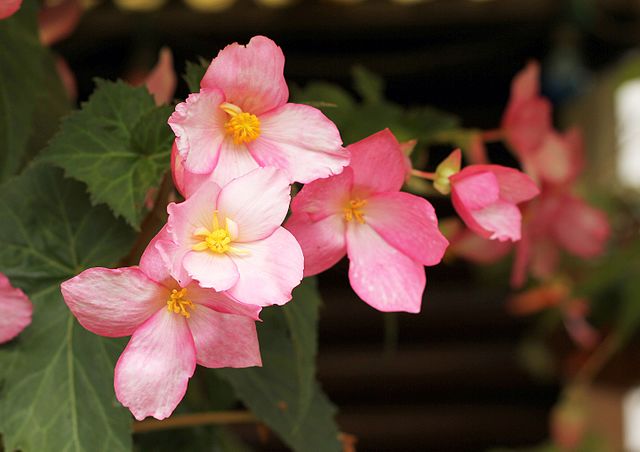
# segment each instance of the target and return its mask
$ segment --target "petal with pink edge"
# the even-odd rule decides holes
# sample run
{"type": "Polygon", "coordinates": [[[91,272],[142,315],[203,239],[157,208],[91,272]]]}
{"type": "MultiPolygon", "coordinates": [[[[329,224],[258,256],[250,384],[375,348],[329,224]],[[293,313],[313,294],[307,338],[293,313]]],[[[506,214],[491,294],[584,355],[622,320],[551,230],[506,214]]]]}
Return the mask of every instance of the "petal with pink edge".
{"type": "Polygon", "coordinates": [[[476,167],[467,167],[461,172],[450,177],[452,189],[452,198],[469,210],[480,209],[498,201],[500,193],[500,188],[496,177],[491,171],[470,171],[476,167]]]}
{"type": "Polygon", "coordinates": [[[304,213],[294,213],[285,224],[285,228],[292,233],[300,245],[304,256],[304,276],[311,276],[322,272],[333,266],[346,255],[345,226],[345,221],[342,215],[333,215],[315,221],[308,215],[304,213]]]}
{"type": "Polygon", "coordinates": [[[90,331],[101,336],[114,337],[129,336],[149,318],[166,304],[166,289],[148,278],[144,274],[138,267],[126,267],[117,269],[91,268],[66,281],[61,284],[61,290],[66,303],[81,325],[90,331]]]}
{"type": "Polygon", "coordinates": [[[236,315],[219,313],[205,306],[198,306],[192,312],[188,322],[195,344],[196,349],[197,363],[208,368],[218,368],[225,367],[240,368],[262,365],[255,321],[249,318],[236,315]]]}
{"type": "Polygon", "coordinates": [[[183,316],[162,309],[136,330],[116,365],[114,385],[117,399],[130,410],[138,421],[150,415],[159,420],[169,417],[182,399],[186,391],[189,378],[193,375],[196,365],[196,356],[195,345],[186,320],[183,316]]]}
{"type": "Polygon", "coordinates": [[[170,203],[167,208],[169,216],[167,223],[167,228],[171,239],[182,248],[189,249],[201,240],[194,236],[194,232],[199,228],[204,227],[212,231],[214,223],[214,213],[217,209],[217,202],[220,191],[220,187],[215,183],[211,181],[207,181],[190,197],[183,202],[179,203],[170,203]]]}
{"type": "Polygon", "coordinates": [[[168,104],[172,101],[177,85],[177,78],[173,64],[173,55],[169,47],[164,47],[160,50],[158,62],[155,67],[150,72],[145,81],[145,85],[154,98],[156,105],[168,104]]]}
{"type": "Polygon", "coordinates": [[[383,239],[368,225],[357,224],[352,222],[347,226],[347,249],[350,262],[349,271],[349,279],[352,287],[358,296],[368,304],[378,310],[384,312],[396,312],[400,311],[414,313],[419,312],[421,308],[422,298],[426,283],[424,267],[390,245],[383,239]]]}
{"type": "Polygon", "coordinates": [[[33,307],[31,302],[22,290],[13,287],[8,279],[4,274],[0,273],[0,310],[4,313],[0,317],[0,344],[4,343],[18,336],[31,322],[33,307]]]}
{"type": "Polygon", "coordinates": [[[245,144],[240,144],[236,145],[231,137],[227,136],[223,142],[221,147],[220,154],[217,166],[209,177],[212,180],[222,187],[231,181],[248,173],[260,167],[249,151],[245,144]]]}
{"type": "Polygon", "coordinates": [[[240,276],[237,282],[227,293],[240,302],[262,306],[286,304],[292,297],[291,292],[301,281],[303,274],[303,254],[297,241],[290,232],[280,227],[270,236],[264,239],[253,242],[238,244],[238,248],[246,252],[246,254],[233,254],[231,258],[237,267],[240,276]]]}
{"type": "Polygon", "coordinates": [[[224,292],[217,292],[212,289],[203,288],[194,283],[187,286],[187,298],[191,301],[196,304],[205,306],[215,311],[222,313],[244,316],[254,320],[259,320],[259,315],[262,308],[256,305],[241,303],[228,297],[224,292]]]}
{"type": "Polygon", "coordinates": [[[166,223],[159,232],[149,243],[145,249],[141,257],[139,266],[141,271],[150,279],[158,283],[163,283],[171,278],[171,274],[169,266],[156,246],[158,241],[170,241],[170,236],[167,230],[167,226],[166,223]]]}
{"type": "Polygon", "coordinates": [[[393,191],[399,191],[405,181],[406,167],[406,162],[399,143],[389,129],[385,129],[346,147],[351,153],[351,161],[350,165],[354,173],[354,186],[375,193],[393,191]]]}
{"type": "Polygon", "coordinates": [[[157,252],[169,270],[172,278],[174,279],[183,287],[191,283],[192,279],[186,270],[183,265],[184,256],[192,250],[190,248],[182,247],[182,248],[173,241],[160,238],[160,239],[154,241],[154,245],[157,252]]]}
{"type": "Polygon", "coordinates": [[[244,111],[258,115],[278,107],[285,103],[289,97],[288,89],[283,73],[285,60],[282,50],[270,39],[263,36],[254,36],[246,46],[234,43],[225,47],[212,61],[201,82],[201,87],[206,89],[213,88],[221,89],[226,97],[226,101],[237,105],[244,111]]]}
{"type": "Polygon", "coordinates": [[[221,145],[225,138],[224,124],[227,119],[224,111],[219,107],[224,100],[224,94],[219,90],[212,89],[190,94],[185,102],[179,103],[176,107],[168,122],[176,136],[176,143],[178,151],[183,160],[183,164],[189,171],[201,174],[210,173],[215,167],[218,161],[221,145]]]}
{"type": "Polygon", "coordinates": [[[369,198],[364,210],[366,223],[378,233],[387,243],[396,248],[415,261],[424,265],[436,265],[441,261],[449,243],[438,228],[438,221],[433,206],[426,200],[417,196],[401,192],[379,194],[369,198]]]}
{"type": "Polygon", "coordinates": [[[351,192],[353,184],[353,170],[347,166],[341,174],[327,178],[317,180],[305,185],[292,201],[291,208],[294,213],[303,213],[309,216],[311,220],[318,221],[329,216],[343,213],[343,209],[347,206],[351,197],[351,192]]]}
{"type": "MultiPolygon", "coordinates": [[[[179,155],[175,141],[172,147],[171,160],[171,167],[174,184],[179,193],[185,198],[189,198],[200,186],[210,179],[211,175],[209,174],[199,174],[188,171],[184,166],[182,157],[179,155]]],[[[219,160],[219,165],[222,157],[222,153],[219,160]]]]}
{"type": "Polygon", "coordinates": [[[257,168],[249,173],[232,181],[222,188],[218,197],[218,210],[221,216],[231,218],[238,226],[238,236],[233,241],[248,242],[258,240],[269,236],[282,224],[288,211],[289,205],[291,199],[289,181],[286,175],[281,171],[274,168],[257,168]]]}
{"type": "Polygon", "coordinates": [[[286,171],[292,181],[306,183],[340,173],[349,163],[349,152],[342,147],[342,140],[335,124],[316,108],[305,105],[289,103],[261,116],[261,134],[256,140],[247,144],[252,155],[261,166],[272,166],[286,171]]]}
{"type": "Polygon", "coordinates": [[[520,211],[516,205],[503,201],[498,201],[479,210],[472,210],[470,214],[476,222],[466,225],[471,229],[480,234],[490,239],[496,239],[500,241],[507,241],[505,240],[518,241],[521,237],[521,215],[520,211]],[[477,224],[481,228],[479,231],[474,228],[477,224]]]}
{"type": "Polygon", "coordinates": [[[238,281],[240,276],[239,271],[233,259],[226,254],[220,254],[206,250],[204,251],[191,251],[186,254],[183,260],[183,265],[188,274],[199,283],[201,287],[214,289],[217,291],[227,290],[234,286],[238,281]]]}

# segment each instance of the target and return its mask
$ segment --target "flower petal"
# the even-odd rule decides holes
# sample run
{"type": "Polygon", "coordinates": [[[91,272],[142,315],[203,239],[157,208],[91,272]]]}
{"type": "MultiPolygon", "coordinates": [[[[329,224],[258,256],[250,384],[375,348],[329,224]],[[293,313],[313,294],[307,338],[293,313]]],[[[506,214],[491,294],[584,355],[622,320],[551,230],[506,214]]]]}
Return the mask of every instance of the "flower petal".
{"type": "Polygon", "coordinates": [[[271,166],[287,171],[292,181],[306,183],[340,173],[349,162],[349,154],[342,146],[342,140],[335,124],[317,109],[310,106],[289,103],[261,116],[261,133],[259,138],[247,144],[248,148],[255,159],[261,166],[271,166]]]}
{"type": "Polygon", "coordinates": [[[210,173],[215,167],[218,161],[221,145],[226,135],[223,126],[226,120],[226,115],[219,106],[224,100],[224,95],[220,90],[210,89],[190,94],[185,102],[179,103],[176,107],[168,122],[176,136],[176,143],[178,151],[183,160],[183,164],[189,171],[200,174],[210,173]]]}
{"type": "Polygon", "coordinates": [[[196,304],[205,306],[217,312],[228,314],[232,314],[247,317],[254,320],[259,320],[259,315],[262,308],[256,305],[241,303],[229,297],[223,292],[217,292],[212,289],[203,288],[194,283],[187,286],[188,299],[196,304]]]}
{"type": "Polygon", "coordinates": [[[219,368],[224,367],[241,368],[262,365],[255,321],[249,318],[236,315],[219,313],[205,306],[199,306],[191,312],[191,316],[187,321],[192,334],[196,349],[197,363],[208,368],[219,368]]]}
{"type": "Polygon", "coordinates": [[[91,268],[66,281],[61,284],[61,290],[66,303],[82,326],[94,333],[102,336],[113,337],[129,336],[142,324],[166,303],[166,289],[150,279],[137,267],[126,267],[117,269],[91,268]]]}
{"type": "Polygon", "coordinates": [[[193,375],[196,365],[196,354],[194,342],[185,318],[162,309],[136,330],[116,365],[114,385],[117,399],[130,410],[138,421],[150,415],[159,420],[169,417],[182,399],[186,391],[189,378],[193,375]]]}
{"type": "Polygon", "coordinates": [[[399,191],[405,181],[406,167],[406,161],[398,142],[389,129],[385,129],[347,147],[351,154],[351,161],[350,165],[354,173],[354,186],[363,188],[373,193],[399,191]]]}
{"type": "Polygon", "coordinates": [[[167,208],[169,216],[167,223],[167,228],[171,239],[182,248],[192,249],[190,247],[199,241],[194,235],[194,231],[199,228],[204,227],[208,229],[212,229],[214,213],[217,209],[217,202],[220,191],[220,187],[215,183],[211,181],[207,181],[190,197],[183,202],[179,203],[170,203],[167,208]]]}
{"type": "Polygon", "coordinates": [[[359,297],[377,310],[385,312],[392,312],[401,311],[415,313],[420,311],[426,280],[424,267],[390,245],[383,239],[368,225],[357,224],[352,222],[347,226],[347,250],[350,262],[349,271],[349,277],[352,287],[359,297]]]}
{"type": "Polygon", "coordinates": [[[20,7],[22,3],[22,0],[3,0],[0,4],[0,20],[7,18],[11,16],[16,12],[17,12],[20,7]]]}
{"type": "Polygon", "coordinates": [[[294,213],[284,225],[294,236],[300,245],[304,256],[304,276],[311,276],[323,272],[334,265],[346,255],[345,227],[345,221],[342,215],[332,215],[315,221],[305,213],[294,213]]]}
{"type": "Polygon", "coordinates": [[[227,293],[235,299],[244,303],[265,306],[276,304],[281,305],[289,301],[292,297],[291,292],[301,281],[303,274],[303,255],[298,243],[290,232],[280,226],[271,236],[258,241],[239,244],[238,248],[245,250],[247,254],[235,254],[231,256],[240,274],[238,281],[227,293]]]}
{"type": "Polygon", "coordinates": [[[378,233],[385,241],[405,254],[415,261],[424,265],[436,265],[441,261],[449,243],[438,228],[438,221],[433,206],[426,200],[417,196],[401,192],[394,193],[382,193],[369,198],[364,210],[366,223],[378,233]]]}
{"type": "Polygon", "coordinates": [[[468,227],[480,235],[492,240],[507,241],[505,240],[518,241],[521,237],[521,215],[520,211],[516,205],[503,201],[498,201],[481,209],[469,211],[474,221],[468,222],[462,217],[468,227]]]}
{"type": "Polygon", "coordinates": [[[452,199],[455,205],[456,201],[466,210],[481,209],[499,200],[500,188],[496,177],[491,171],[482,171],[472,172],[467,169],[476,167],[468,167],[450,178],[452,189],[452,199]]]}
{"type": "Polygon", "coordinates": [[[278,107],[286,102],[289,94],[283,71],[285,59],[281,49],[270,39],[263,36],[254,36],[246,46],[234,43],[225,47],[212,61],[201,82],[201,87],[206,89],[215,88],[221,89],[224,93],[227,101],[238,106],[244,111],[257,115],[278,107]]]}
{"type": "Polygon", "coordinates": [[[292,201],[291,208],[292,212],[297,213],[303,213],[309,216],[312,220],[317,221],[329,216],[337,214],[342,215],[344,209],[348,204],[351,197],[351,193],[353,182],[353,170],[347,166],[341,174],[327,178],[317,180],[305,185],[292,201]]]}
{"type": "Polygon", "coordinates": [[[230,182],[222,188],[218,197],[218,209],[222,217],[228,217],[238,225],[238,237],[233,241],[246,242],[258,240],[271,235],[283,222],[287,213],[291,199],[289,181],[284,173],[274,168],[258,168],[245,175],[230,182]]]}
{"type": "Polygon", "coordinates": [[[610,235],[610,226],[606,214],[602,211],[589,205],[581,199],[567,194],[560,203],[562,208],[557,211],[557,215],[553,224],[553,234],[559,244],[572,254],[586,259],[596,257],[602,254],[607,241],[610,235]]]}
{"type": "Polygon", "coordinates": [[[183,260],[183,265],[188,274],[200,284],[203,288],[212,288],[218,291],[229,289],[237,283],[240,276],[239,270],[233,260],[226,254],[219,254],[205,250],[206,251],[191,251],[186,254],[183,260]]]}
{"type": "Polygon", "coordinates": [[[251,154],[245,144],[240,144],[236,145],[231,137],[227,136],[223,142],[220,150],[220,154],[217,166],[209,177],[212,180],[222,187],[231,181],[248,173],[255,169],[260,167],[251,154]]]}
{"type": "Polygon", "coordinates": [[[177,86],[177,78],[173,64],[173,55],[169,47],[164,47],[160,50],[158,62],[155,67],[150,72],[145,81],[145,85],[150,93],[152,94],[157,105],[169,104],[172,100],[177,86]]]}
{"type": "Polygon", "coordinates": [[[0,308],[2,311],[0,318],[0,344],[4,343],[14,338],[31,323],[33,308],[32,303],[22,290],[15,288],[11,285],[9,280],[4,274],[0,273],[0,308]]]}
{"type": "Polygon", "coordinates": [[[162,283],[171,278],[170,269],[161,253],[156,246],[158,241],[170,241],[170,236],[167,229],[166,223],[163,227],[149,243],[145,249],[141,257],[139,266],[141,271],[150,279],[158,283],[162,283]]]}

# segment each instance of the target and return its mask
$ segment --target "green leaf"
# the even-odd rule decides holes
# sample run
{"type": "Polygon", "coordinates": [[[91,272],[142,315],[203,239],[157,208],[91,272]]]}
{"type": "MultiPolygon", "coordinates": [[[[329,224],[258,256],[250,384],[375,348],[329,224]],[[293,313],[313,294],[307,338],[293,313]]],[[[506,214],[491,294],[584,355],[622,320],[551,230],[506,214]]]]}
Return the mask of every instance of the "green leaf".
{"type": "Polygon", "coordinates": [[[258,325],[263,363],[263,368],[233,369],[222,369],[218,371],[233,387],[236,393],[252,412],[279,435],[295,451],[339,451],[338,429],[334,420],[336,410],[313,379],[315,372],[314,358],[317,345],[317,318],[320,301],[315,288],[308,280],[293,292],[295,298],[282,308],[274,307],[265,310],[263,316],[264,322],[258,325]]]}
{"type": "Polygon", "coordinates": [[[383,100],[385,85],[383,78],[361,66],[355,66],[352,70],[352,76],[354,80],[354,87],[365,103],[377,103],[383,100]]]}
{"type": "Polygon", "coordinates": [[[116,215],[124,217],[133,227],[138,228],[145,212],[144,202],[149,189],[158,186],[162,176],[169,167],[173,136],[166,122],[171,112],[171,106],[156,107],[152,95],[143,87],[132,87],[120,81],[116,82],[96,80],[97,89],[81,109],[68,116],[46,150],[45,159],[64,169],[67,175],[86,183],[93,203],[106,203],[116,215]]]}
{"type": "Polygon", "coordinates": [[[183,78],[187,84],[190,92],[194,93],[200,91],[200,83],[205,74],[210,62],[200,56],[197,62],[186,61],[185,75],[183,73],[183,78]]]}
{"type": "Polygon", "coordinates": [[[353,98],[347,91],[340,87],[326,82],[311,82],[303,88],[293,86],[291,89],[291,102],[301,103],[313,106],[319,109],[342,130],[349,120],[353,113],[356,104],[353,98]]]}
{"type": "Polygon", "coordinates": [[[57,127],[59,118],[69,110],[69,102],[55,70],[54,63],[49,51],[41,46],[38,37],[35,1],[25,1],[19,12],[10,18],[0,21],[0,91],[0,183],[22,170],[28,162],[46,143],[57,127]]]}
{"type": "Polygon", "coordinates": [[[88,451],[130,451],[131,416],[116,400],[113,389],[113,373],[115,360],[123,342],[92,335],[78,324],[62,299],[58,285],[87,267],[113,265],[130,248],[133,237],[130,229],[123,222],[115,220],[105,206],[91,207],[83,185],[63,177],[61,170],[40,164],[31,167],[2,188],[0,200],[0,271],[6,274],[13,284],[23,289],[34,303],[33,323],[14,341],[0,348],[0,369],[4,369],[0,377],[0,431],[3,437],[5,450],[29,452],[88,451]]]}

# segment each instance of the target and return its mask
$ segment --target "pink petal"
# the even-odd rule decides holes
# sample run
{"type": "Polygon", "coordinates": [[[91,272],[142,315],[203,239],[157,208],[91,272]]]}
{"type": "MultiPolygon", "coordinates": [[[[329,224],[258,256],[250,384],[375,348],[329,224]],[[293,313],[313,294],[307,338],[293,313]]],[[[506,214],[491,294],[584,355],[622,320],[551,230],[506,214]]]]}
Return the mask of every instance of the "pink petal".
{"type": "Polygon", "coordinates": [[[405,159],[399,144],[395,137],[389,130],[385,129],[346,147],[351,153],[351,161],[350,165],[354,173],[354,186],[359,187],[374,193],[393,191],[399,191],[405,181],[406,167],[405,159]]]}
{"type": "Polygon", "coordinates": [[[464,217],[456,204],[462,206],[464,210],[471,210],[480,209],[498,201],[500,194],[500,188],[496,176],[490,171],[469,171],[477,167],[472,167],[467,167],[459,173],[450,177],[452,188],[452,199],[460,215],[464,217]]]}
{"type": "Polygon", "coordinates": [[[231,137],[227,136],[221,146],[219,159],[215,169],[209,177],[209,179],[215,181],[218,185],[223,186],[231,181],[248,173],[255,169],[261,167],[251,154],[245,144],[236,145],[231,137]]]}
{"type": "Polygon", "coordinates": [[[219,254],[208,251],[190,251],[184,256],[183,265],[189,276],[199,282],[200,286],[207,288],[212,288],[218,291],[231,289],[241,277],[240,270],[231,258],[226,254],[219,254]]]}
{"type": "Polygon", "coordinates": [[[538,62],[534,60],[527,62],[526,67],[517,74],[512,81],[511,90],[511,102],[516,104],[539,96],[540,94],[540,66],[538,62]]]}
{"type": "Polygon", "coordinates": [[[149,243],[145,249],[140,259],[140,270],[150,279],[158,283],[162,283],[171,278],[170,270],[169,266],[156,246],[156,245],[159,240],[166,241],[170,241],[170,236],[167,229],[166,223],[163,227],[149,243]]]}
{"type": "Polygon", "coordinates": [[[147,77],[145,83],[148,90],[153,96],[157,105],[169,104],[173,99],[177,84],[177,78],[173,64],[173,56],[171,50],[167,47],[163,47],[160,51],[158,61],[156,65],[151,71],[147,77]]]}
{"type": "Polygon", "coordinates": [[[539,280],[549,280],[555,273],[560,261],[560,255],[558,246],[550,240],[549,241],[546,237],[537,239],[532,249],[532,253],[530,265],[530,273],[539,280]]]}
{"type": "Polygon", "coordinates": [[[581,199],[567,194],[561,202],[562,208],[558,210],[553,227],[553,233],[559,244],[572,254],[587,259],[599,256],[603,253],[607,241],[610,235],[610,227],[608,219],[604,212],[589,205],[581,199]]]}
{"type": "Polygon", "coordinates": [[[548,134],[540,149],[525,160],[525,165],[527,170],[544,181],[555,185],[571,183],[581,171],[583,164],[582,157],[583,147],[581,134],[579,130],[574,128],[569,131],[563,136],[553,132],[548,134]]]}
{"type": "Polygon", "coordinates": [[[479,236],[467,228],[462,227],[462,230],[453,236],[449,249],[452,253],[474,263],[485,264],[491,264],[496,262],[503,258],[513,249],[513,245],[509,242],[502,242],[494,240],[488,240],[479,236]]]}
{"type": "Polygon", "coordinates": [[[191,313],[188,323],[195,343],[197,363],[208,368],[218,368],[225,367],[240,368],[262,365],[255,321],[249,318],[236,315],[219,313],[204,306],[198,306],[191,313]]]}
{"type": "Polygon", "coordinates": [[[22,290],[15,288],[11,285],[9,280],[4,274],[0,273],[0,308],[2,311],[0,318],[0,344],[10,341],[17,336],[31,323],[33,308],[32,303],[22,290]]]}
{"type": "Polygon", "coordinates": [[[258,241],[240,244],[237,246],[248,253],[244,254],[232,254],[231,258],[237,267],[240,276],[237,283],[227,292],[235,299],[243,303],[265,306],[276,304],[281,306],[291,299],[291,292],[301,281],[303,274],[303,255],[298,243],[290,232],[280,226],[271,236],[258,241]]]}
{"type": "Polygon", "coordinates": [[[498,182],[500,193],[500,198],[505,201],[510,203],[517,204],[530,200],[539,194],[540,190],[532,179],[527,175],[515,169],[497,165],[488,165],[485,167],[495,175],[498,182]]]}
{"type": "Polygon", "coordinates": [[[0,20],[7,18],[11,16],[16,12],[17,12],[21,5],[23,0],[2,0],[0,3],[0,20]]]}
{"type": "Polygon", "coordinates": [[[497,201],[497,202],[478,210],[471,211],[471,215],[475,221],[470,224],[466,223],[470,228],[484,237],[501,241],[511,240],[512,241],[518,241],[521,237],[521,213],[516,205],[503,201],[497,201]],[[473,229],[477,225],[481,226],[479,230],[473,229]]]}
{"type": "Polygon", "coordinates": [[[189,300],[198,305],[202,305],[221,313],[231,314],[248,317],[253,320],[259,320],[259,315],[262,308],[256,305],[241,303],[228,297],[224,292],[216,292],[215,290],[203,288],[194,283],[187,286],[189,300]]]}
{"type": "Polygon", "coordinates": [[[182,247],[171,240],[166,240],[161,237],[154,241],[155,249],[162,259],[167,268],[168,268],[172,278],[176,280],[183,287],[185,287],[192,282],[192,278],[188,273],[184,267],[183,262],[185,255],[191,251],[191,249],[187,247],[182,247]]]}
{"type": "Polygon", "coordinates": [[[213,215],[217,208],[217,202],[220,191],[220,187],[215,182],[207,181],[190,197],[183,202],[179,203],[170,203],[167,208],[169,216],[167,226],[171,239],[183,249],[189,249],[199,241],[194,236],[194,231],[201,227],[211,228],[213,223],[213,215]]]}
{"type": "Polygon", "coordinates": [[[335,124],[317,109],[306,105],[288,103],[261,116],[261,134],[259,138],[247,145],[256,161],[262,166],[272,166],[287,171],[292,181],[306,183],[340,173],[349,162],[349,154],[342,146],[342,140],[335,124]]]}
{"type": "Polygon", "coordinates": [[[300,246],[304,256],[304,276],[311,276],[323,272],[334,265],[346,255],[346,246],[345,235],[346,231],[344,218],[341,214],[328,216],[316,221],[305,213],[293,213],[284,226],[294,235],[300,246]]]}
{"type": "Polygon", "coordinates": [[[361,299],[376,309],[385,312],[392,312],[401,311],[415,313],[420,311],[426,280],[424,267],[390,245],[383,239],[368,225],[357,224],[352,222],[347,226],[347,249],[350,262],[349,271],[349,278],[353,289],[361,299]]]}
{"type": "Polygon", "coordinates": [[[258,115],[278,107],[285,103],[289,95],[283,72],[285,59],[281,49],[271,40],[263,36],[254,36],[245,47],[236,43],[226,46],[212,61],[201,82],[201,87],[206,89],[215,88],[221,89],[224,93],[227,101],[240,107],[243,111],[258,115]]]}
{"type": "Polygon", "coordinates": [[[162,309],[136,330],[126,348],[116,364],[114,385],[117,399],[130,410],[137,420],[141,420],[148,416],[152,416],[159,420],[169,417],[182,399],[186,391],[189,378],[193,375],[196,365],[196,356],[195,345],[186,320],[183,316],[162,309]]]}
{"type": "Polygon", "coordinates": [[[218,209],[222,217],[228,217],[238,225],[238,242],[248,242],[265,238],[270,235],[282,224],[288,211],[289,205],[291,199],[289,181],[285,173],[274,168],[257,168],[249,173],[230,182],[223,187],[218,197],[218,209]]]}
{"type": "Polygon", "coordinates": [[[83,13],[83,8],[80,0],[64,0],[52,6],[45,5],[38,13],[38,18],[40,42],[46,46],[50,46],[70,36],[76,28],[83,13]]]}
{"type": "Polygon", "coordinates": [[[185,198],[189,198],[200,186],[210,178],[210,174],[199,174],[188,171],[184,166],[182,157],[179,155],[175,141],[172,147],[171,160],[171,167],[174,184],[179,193],[185,198]]]}
{"type": "Polygon", "coordinates": [[[401,192],[394,193],[382,193],[369,198],[365,208],[365,222],[388,243],[415,261],[424,265],[437,265],[441,260],[449,243],[438,229],[438,222],[433,206],[426,200],[417,196],[401,192]]]}
{"type": "Polygon", "coordinates": [[[319,179],[303,186],[302,190],[294,197],[291,206],[292,212],[305,214],[315,221],[337,214],[342,215],[344,209],[348,204],[351,197],[351,193],[353,182],[353,170],[347,166],[341,174],[323,179],[319,179]]]}
{"type": "Polygon", "coordinates": [[[74,74],[65,59],[59,56],[55,56],[55,64],[56,70],[61,81],[63,85],[67,95],[70,101],[75,104],[78,94],[77,82],[74,74]]]}
{"type": "Polygon", "coordinates": [[[210,173],[215,167],[218,161],[221,146],[226,135],[223,126],[227,116],[219,107],[224,100],[224,94],[219,90],[213,89],[203,90],[198,93],[190,94],[186,101],[177,105],[168,122],[176,136],[176,144],[184,165],[189,171],[200,174],[210,173]]]}
{"type": "Polygon", "coordinates": [[[138,267],[126,267],[117,269],[91,268],[66,281],[61,284],[61,290],[66,303],[81,325],[90,331],[101,336],[114,337],[129,336],[149,318],[166,304],[166,288],[147,278],[138,267]]]}

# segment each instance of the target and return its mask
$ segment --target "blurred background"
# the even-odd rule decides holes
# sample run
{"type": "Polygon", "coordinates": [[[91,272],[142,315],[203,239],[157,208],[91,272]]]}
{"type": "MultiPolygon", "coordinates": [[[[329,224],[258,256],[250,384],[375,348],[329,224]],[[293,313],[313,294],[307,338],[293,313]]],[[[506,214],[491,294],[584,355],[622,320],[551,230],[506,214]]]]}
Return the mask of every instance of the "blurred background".
{"type": "MultiPolygon", "coordinates": [[[[209,60],[229,42],[245,43],[257,33],[271,37],[283,48],[286,58],[285,76],[302,100],[325,101],[304,98],[304,87],[317,80],[332,83],[357,99],[352,75],[354,67],[364,67],[384,80],[383,97],[404,107],[431,106],[454,115],[462,128],[493,129],[499,126],[514,75],[532,58],[542,63],[542,92],[553,101],[557,126],[583,125],[588,158],[585,181],[592,200],[621,219],[612,222],[624,237],[637,236],[637,189],[640,184],[637,144],[640,103],[637,85],[622,83],[640,77],[640,59],[636,54],[640,38],[640,2],[633,0],[87,0],[80,15],[76,9],[60,10],[68,20],[66,35],[52,46],[75,75],[79,102],[87,99],[93,89],[93,77],[141,80],[155,64],[162,46],[172,49],[174,70],[184,74],[186,61],[209,60]]],[[[514,317],[504,308],[509,294],[509,260],[481,269],[453,257],[443,265],[427,269],[427,289],[421,315],[382,315],[358,300],[349,287],[345,261],[319,278],[325,305],[320,322],[319,380],[340,409],[338,420],[342,430],[353,436],[358,451],[478,451],[496,448],[514,449],[546,444],[555,433],[555,445],[540,450],[560,450],[556,423],[550,422],[559,402],[567,399],[566,385],[580,356],[562,328],[546,327],[544,317],[514,317]]],[[[574,425],[597,437],[588,450],[624,450],[624,423],[622,398],[638,381],[640,356],[632,340],[609,355],[583,400],[589,400],[591,410],[572,408],[561,433],[571,436],[574,425]]],[[[250,425],[233,426],[242,439],[257,450],[282,450],[276,438],[250,425]]],[[[501,144],[491,144],[487,149],[493,162],[516,166],[516,161],[501,144]]],[[[438,144],[430,146],[429,166],[445,156],[453,146],[438,144]]],[[[448,200],[433,199],[439,217],[454,214],[448,200]]],[[[611,278],[605,302],[616,304],[615,281],[611,278]]],[[[176,98],[187,97],[187,84],[179,78],[176,98]]],[[[602,326],[606,330],[614,325],[605,314],[602,326]]],[[[587,450],[585,444],[565,450],[587,450]]],[[[637,290],[629,298],[640,303],[637,290]]],[[[63,8],[67,2],[50,2],[63,8]]]]}

